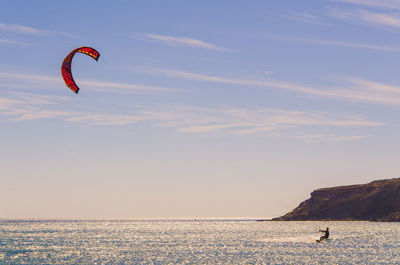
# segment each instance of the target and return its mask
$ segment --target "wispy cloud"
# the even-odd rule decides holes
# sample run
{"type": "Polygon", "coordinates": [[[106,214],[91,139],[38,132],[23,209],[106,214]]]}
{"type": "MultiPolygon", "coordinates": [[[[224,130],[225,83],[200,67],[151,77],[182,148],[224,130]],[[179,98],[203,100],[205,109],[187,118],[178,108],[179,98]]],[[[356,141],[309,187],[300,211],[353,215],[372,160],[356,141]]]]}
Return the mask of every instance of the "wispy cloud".
{"type": "Polygon", "coordinates": [[[14,40],[4,39],[0,39],[0,44],[11,46],[28,46],[31,44],[24,42],[16,41],[14,40]]]}
{"type": "Polygon", "coordinates": [[[120,126],[143,122],[158,127],[167,127],[182,133],[201,134],[262,135],[267,133],[285,131],[294,134],[293,129],[298,128],[304,129],[322,127],[359,127],[382,126],[383,123],[368,120],[362,117],[353,115],[343,115],[315,112],[292,111],[269,108],[242,108],[230,106],[222,106],[213,108],[178,105],[164,105],[156,107],[136,107],[123,113],[114,113],[99,111],[82,111],[76,104],[72,109],[70,105],[75,103],[62,98],[47,98],[28,93],[15,93],[7,97],[0,97],[0,120],[5,121],[19,122],[28,120],[51,119],[59,119],[67,122],[82,123],[91,125],[114,126],[120,126]]]}
{"type": "Polygon", "coordinates": [[[35,120],[47,118],[53,118],[67,116],[69,112],[65,111],[49,110],[30,107],[27,107],[23,108],[15,108],[5,111],[2,112],[3,115],[12,117],[8,119],[11,121],[18,121],[35,120]]]}
{"type": "Polygon", "coordinates": [[[275,73],[271,71],[264,71],[264,74],[268,76],[269,75],[271,75],[275,73]]]}
{"type": "Polygon", "coordinates": [[[320,45],[335,46],[352,48],[365,49],[384,51],[391,52],[400,52],[400,46],[377,45],[373,44],[360,43],[350,42],[331,40],[316,39],[308,38],[285,37],[280,36],[265,36],[270,39],[271,39],[302,43],[320,45]]]}
{"type": "Polygon", "coordinates": [[[400,9],[400,2],[397,0],[378,0],[380,1],[372,0],[335,0],[335,2],[341,2],[348,3],[352,4],[365,6],[372,7],[386,8],[395,9],[400,9]]]}
{"type": "Polygon", "coordinates": [[[134,84],[130,84],[110,82],[90,81],[83,81],[78,82],[80,83],[78,84],[87,85],[89,90],[104,91],[108,91],[121,94],[128,93],[143,93],[149,94],[147,93],[166,92],[175,92],[181,89],[163,87],[134,84]]]}
{"type": "Polygon", "coordinates": [[[14,33],[25,34],[40,35],[44,34],[49,33],[49,31],[26,26],[19,25],[13,24],[8,24],[0,23],[0,30],[5,31],[13,32],[14,33]]]}
{"type": "Polygon", "coordinates": [[[211,43],[196,39],[187,37],[178,37],[162,35],[146,33],[146,34],[141,35],[141,38],[147,40],[159,42],[167,45],[178,46],[187,46],[205,49],[208,49],[222,51],[228,51],[228,49],[221,47],[211,43]]]}
{"type": "Polygon", "coordinates": [[[383,125],[382,123],[370,121],[360,117],[349,115],[340,116],[317,112],[312,112],[290,111],[268,108],[261,108],[249,109],[227,106],[216,108],[204,108],[179,106],[173,107],[169,106],[167,107],[140,112],[159,122],[159,126],[170,127],[176,128],[178,131],[186,133],[224,133],[240,135],[259,134],[286,129],[309,127],[329,126],[334,127],[371,126],[379,126],[383,125]]]}
{"type": "Polygon", "coordinates": [[[17,122],[29,120],[50,119],[59,119],[70,122],[84,123],[94,125],[109,125],[113,126],[130,124],[142,120],[148,119],[148,117],[129,114],[92,113],[85,111],[80,111],[78,106],[74,105],[71,109],[71,98],[58,96],[38,95],[33,93],[19,92],[2,92],[8,96],[0,97],[0,117],[3,116],[3,120],[17,122]],[[64,104],[68,101],[68,105],[64,104]]]}
{"type": "Polygon", "coordinates": [[[321,88],[317,88],[309,86],[300,85],[295,83],[286,82],[275,80],[260,80],[248,79],[232,78],[209,75],[166,69],[140,67],[136,66],[132,68],[132,70],[155,75],[160,75],[177,78],[210,82],[222,83],[240,85],[244,85],[250,87],[258,87],[270,89],[282,89],[294,91],[301,93],[340,100],[363,102],[381,104],[400,105],[400,96],[397,92],[400,88],[398,87],[370,81],[360,78],[343,78],[344,84],[339,87],[328,86],[321,88]]]}
{"type": "Polygon", "coordinates": [[[114,126],[125,125],[139,122],[148,120],[148,117],[138,115],[118,114],[94,114],[80,113],[64,119],[66,121],[75,122],[86,123],[94,125],[109,125],[114,126]]]}
{"type": "Polygon", "coordinates": [[[338,19],[355,21],[373,25],[380,26],[384,26],[394,28],[400,28],[400,16],[394,14],[373,12],[361,9],[352,10],[348,10],[333,8],[329,8],[329,12],[328,15],[338,19]]]}
{"type": "Polygon", "coordinates": [[[313,143],[324,142],[344,142],[357,140],[369,137],[368,135],[356,135],[344,136],[340,136],[333,134],[311,134],[309,135],[302,135],[293,137],[293,139],[298,139],[303,140],[307,142],[313,143]]]}
{"type": "Polygon", "coordinates": [[[356,87],[359,89],[362,89],[367,91],[371,93],[390,93],[392,97],[393,96],[400,95],[400,87],[398,86],[394,86],[376,82],[370,81],[362,78],[346,77],[344,79],[349,81],[350,82],[356,87]]]}
{"type": "Polygon", "coordinates": [[[13,99],[0,97],[0,110],[5,110],[9,109],[12,105],[16,105],[21,104],[21,101],[13,99]]]}
{"type": "Polygon", "coordinates": [[[34,74],[29,74],[10,72],[0,72],[0,76],[7,77],[5,78],[10,78],[16,80],[26,80],[33,81],[31,80],[37,81],[52,82],[56,82],[60,80],[59,78],[51,76],[40,75],[34,74]]]}
{"type": "Polygon", "coordinates": [[[288,13],[282,14],[277,14],[277,16],[291,20],[308,23],[315,24],[322,24],[322,23],[319,17],[315,15],[308,12],[302,11],[304,12],[299,12],[290,10],[288,13]]]}
{"type": "MultiPolygon", "coordinates": [[[[53,31],[45,29],[40,29],[28,26],[13,24],[0,23],[0,32],[10,32],[15,34],[32,35],[41,36],[51,34],[53,34],[66,37],[76,37],[76,35],[63,31],[53,31]]],[[[28,45],[28,44],[21,42],[10,40],[10,42],[16,42],[13,44],[18,45],[28,45]]]]}
{"type": "MultiPolygon", "coordinates": [[[[142,85],[130,83],[122,83],[110,82],[87,80],[77,80],[78,85],[86,86],[85,89],[90,90],[101,91],[105,92],[122,94],[129,93],[144,94],[164,92],[173,92],[178,91],[178,89],[155,86],[142,85]]],[[[27,88],[48,87],[53,87],[58,84],[60,85],[63,84],[62,77],[47,76],[45,75],[30,74],[7,72],[0,72],[0,76],[4,77],[2,81],[4,82],[1,86],[7,86],[6,81],[9,81],[8,85],[12,87],[18,87],[18,86],[27,88]],[[25,83],[15,84],[15,81],[20,81],[25,83]]]]}
{"type": "Polygon", "coordinates": [[[73,99],[71,97],[63,96],[40,94],[26,92],[12,91],[2,91],[2,93],[10,98],[18,99],[18,102],[25,102],[23,103],[30,106],[35,105],[55,105],[60,103],[61,102],[65,102],[70,101],[73,99]]]}

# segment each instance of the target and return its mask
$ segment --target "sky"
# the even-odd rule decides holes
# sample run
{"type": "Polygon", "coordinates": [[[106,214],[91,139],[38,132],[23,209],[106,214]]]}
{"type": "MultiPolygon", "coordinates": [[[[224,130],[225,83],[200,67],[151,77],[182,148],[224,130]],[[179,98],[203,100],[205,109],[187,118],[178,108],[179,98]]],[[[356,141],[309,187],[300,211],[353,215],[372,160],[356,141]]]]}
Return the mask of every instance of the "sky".
{"type": "Polygon", "coordinates": [[[308,198],[314,189],[333,186],[366,183],[373,180],[399,177],[400,165],[400,0],[374,0],[190,1],[28,1],[0,0],[0,218],[125,218],[276,217],[286,213],[308,198]],[[64,85],[60,69],[63,59],[73,48],[90,45],[101,53],[98,62],[81,53],[73,58],[72,71],[80,90],[77,95],[64,85]]]}

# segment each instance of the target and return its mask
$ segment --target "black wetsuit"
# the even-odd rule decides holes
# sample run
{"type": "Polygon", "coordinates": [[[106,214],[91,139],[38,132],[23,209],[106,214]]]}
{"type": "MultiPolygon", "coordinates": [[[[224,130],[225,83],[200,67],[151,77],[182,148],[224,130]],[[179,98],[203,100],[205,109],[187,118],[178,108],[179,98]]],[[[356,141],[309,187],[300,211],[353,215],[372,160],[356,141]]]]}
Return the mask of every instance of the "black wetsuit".
{"type": "Polygon", "coordinates": [[[320,230],[320,232],[325,232],[325,235],[323,236],[321,236],[320,241],[322,241],[324,239],[328,239],[329,237],[329,228],[325,229],[327,230],[320,230]]]}

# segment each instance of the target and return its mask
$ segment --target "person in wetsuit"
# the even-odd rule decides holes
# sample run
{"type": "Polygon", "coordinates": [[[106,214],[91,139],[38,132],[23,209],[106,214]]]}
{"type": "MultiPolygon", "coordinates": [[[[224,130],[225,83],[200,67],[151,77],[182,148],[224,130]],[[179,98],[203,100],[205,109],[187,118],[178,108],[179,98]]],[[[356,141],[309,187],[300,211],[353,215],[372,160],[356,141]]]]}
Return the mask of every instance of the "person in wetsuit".
{"type": "Polygon", "coordinates": [[[326,230],[319,230],[319,232],[321,232],[325,233],[325,235],[320,237],[320,241],[325,240],[323,239],[328,239],[329,237],[329,229],[327,226],[326,230]]]}

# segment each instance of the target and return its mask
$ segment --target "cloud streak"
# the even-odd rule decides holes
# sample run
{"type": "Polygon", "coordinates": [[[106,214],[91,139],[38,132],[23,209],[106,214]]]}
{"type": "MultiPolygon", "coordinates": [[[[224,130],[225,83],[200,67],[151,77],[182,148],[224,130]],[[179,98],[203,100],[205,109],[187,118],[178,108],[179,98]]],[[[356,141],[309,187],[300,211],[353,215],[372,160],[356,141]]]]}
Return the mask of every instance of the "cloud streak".
{"type": "Polygon", "coordinates": [[[380,1],[372,0],[336,0],[336,2],[342,2],[352,4],[365,6],[372,7],[384,8],[395,9],[400,9],[400,2],[397,0],[378,0],[380,1]]]}
{"type": "Polygon", "coordinates": [[[49,31],[26,26],[19,25],[13,24],[8,24],[0,23],[0,30],[5,31],[22,34],[40,35],[44,34],[49,33],[49,31]]]}
{"type": "Polygon", "coordinates": [[[318,112],[312,112],[290,111],[268,108],[263,108],[249,109],[227,106],[212,109],[184,107],[180,106],[171,113],[180,113],[177,115],[169,116],[165,116],[166,110],[162,109],[152,112],[152,115],[159,121],[161,126],[174,127],[179,131],[187,133],[194,133],[225,132],[231,134],[242,135],[257,134],[285,129],[304,127],[329,126],[337,127],[358,126],[379,126],[383,125],[382,123],[369,121],[359,117],[351,116],[346,116],[338,117],[324,113],[318,112]]]}
{"type": "Polygon", "coordinates": [[[360,116],[348,115],[336,115],[320,112],[312,112],[292,111],[269,108],[242,108],[230,106],[223,106],[211,108],[176,105],[165,105],[156,107],[138,108],[122,113],[114,113],[98,111],[80,111],[78,106],[64,98],[43,97],[28,93],[13,93],[6,97],[0,97],[0,121],[19,122],[28,120],[51,119],[57,119],[69,122],[101,126],[121,126],[143,122],[158,127],[170,128],[181,133],[198,134],[228,134],[241,136],[248,135],[262,135],[277,131],[293,133],[293,129],[298,128],[304,129],[308,128],[343,127],[360,127],[383,126],[383,123],[368,120],[360,116]],[[68,101],[68,105],[64,104],[68,101]]]}
{"type": "Polygon", "coordinates": [[[354,21],[368,24],[378,26],[382,26],[394,28],[400,28],[400,16],[392,14],[385,13],[381,13],[373,12],[361,9],[353,10],[346,10],[334,8],[329,8],[329,12],[328,15],[337,19],[354,21]]]}
{"type": "Polygon", "coordinates": [[[277,16],[291,20],[296,21],[313,24],[323,24],[317,16],[307,12],[302,12],[290,11],[286,14],[277,14],[277,16]]]}
{"type": "Polygon", "coordinates": [[[303,140],[307,142],[313,143],[324,142],[344,142],[357,140],[366,138],[369,136],[367,135],[358,135],[344,136],[340,136],[333,134],[309,134],[311,135],[306,135],[296,136],[292,138],[294,139],[298,139],[303,140]]]}
{"type": "Polygon", "coordinates": [[[343,78],[345,84],[340,87],[334,87],[330,86],[322,88],[322,89],[309,86],[299,85],[299,84],[280,81],[245,79],[235,78],[231,78],[180,71],[175,70],[154,68],[139,67],[135,66],[131,70],[154,75],[160,75],[169,77],[193,80],[208,82],[221,83],[237,85],[243,85],[249,87],[258,87],[268,89],[282,89],[296,92],[306,94],[339,100],[392,105],[400,105],[400,94],[397,92],[400,88],[395,86],[374,82],[360,78],[343,78]]]}
{"type": "Polygon", "coordinates": [[[382,51],[393,52],[400,52],[400,46],[398,47],[389,46],[385,45],[379,45],[360,43],[349,42],[330,40],[315,39],[305,38],[283,37],[277,36],[267,36],[267,38],[271,39],[287,41],[301,43],[320,45],[335,46],[353,48],[366,49],[382,51]]]}
{"type": "Polygon", "coordinates": [[[142,38],[146,40],[153,41],[154,41],[168,45],[175,46],[185,46],[198,48],[214,50],[221,51],[228,51],[228,49],[220,47],[214,44],[200,40],[192,38],[186,37],[178,37],[162,35],[146,33],[142,35],[142,38]]]}
{"type": "Polygon", "coordinates": [[[31,44],[24,42],[16,41],[14,40],[4,39],[0,39],[0,44],[11,46],[28,46],[31,44]]]}
{"type": "Polygon", "coordinates": [[[21,104],[21,101],[13,99],[0,97],[0,110],[6,110],[12,107],[12,105],[16,105],[21,104]]]}
{"type": "Polygon", "coordinates": [[[73,122],[86,123],[93,125],[116,126],[126,125],[139,122],[148,120],[148,118],[144,116],[137,115],[119,114],[93,114],[81,113],[77,113],[74,115],[68,115],[72,117],[64,118],[65,121],[73,122]]]}
{"type": "MultiPolygon", "coordinates": [[[[151,94],[163,92],[175,92],[180,89],[143,85],[128,83],[122,83],[110,82],[87,80],[77,80],[78,85],[84,85],[86,90],[90,90],[104,92],[123,94],[133,93],[138,94],[151,94]]],[[[58,77],[42,75],[32,74],[17,73],[7,72],[0,72],[0,77],[4,77],[2,81],[4,82],[0,86],[20,87],[21,88],[53,87],[56,85],[62,85],[63,83],[62,76],[58,77]],[[13,82],[24,82],[22,83],[16,84],[13,82]],[[8,83],[7,84],[5,79],[7,79],[8,83]]]]}

